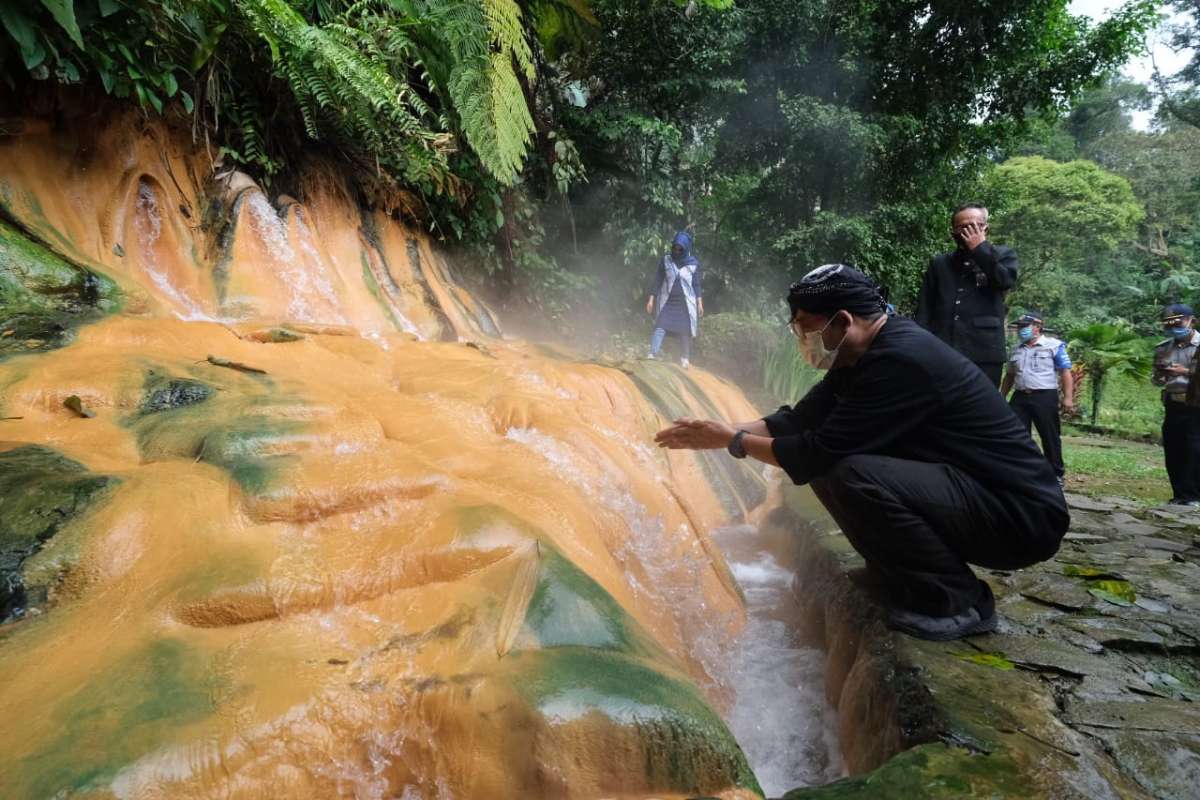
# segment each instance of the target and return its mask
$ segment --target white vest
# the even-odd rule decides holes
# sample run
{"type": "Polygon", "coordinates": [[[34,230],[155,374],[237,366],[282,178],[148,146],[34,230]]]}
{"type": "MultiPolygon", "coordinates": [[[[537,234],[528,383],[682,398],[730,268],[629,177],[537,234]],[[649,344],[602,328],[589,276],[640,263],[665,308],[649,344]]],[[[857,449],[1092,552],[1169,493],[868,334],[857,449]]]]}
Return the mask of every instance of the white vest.
{"type": "Polygon", "coordinates": [[[1041,390],[1058,388],[1058,376],[1054,361],[1054,355],[1062,344],[1061,340],[1042,334],[1033,344],[1021,344],[1014,349],[1009,359],[1009,368],[1014,376],[1014,387],[1019,390],[1041,390]]]}
{"type": "Polygon", "coordinates": [[[697,337],[697,322],[698,318],[696,297],[692,282],[693,276],[699,265],[686,265],[682,267],[677,266],[668,254],[664,259],[665,276],[656,298],[656,316],[661,313],[667,301],[676,280],[680,279],[686,303],[692,336],[697,337]]]}

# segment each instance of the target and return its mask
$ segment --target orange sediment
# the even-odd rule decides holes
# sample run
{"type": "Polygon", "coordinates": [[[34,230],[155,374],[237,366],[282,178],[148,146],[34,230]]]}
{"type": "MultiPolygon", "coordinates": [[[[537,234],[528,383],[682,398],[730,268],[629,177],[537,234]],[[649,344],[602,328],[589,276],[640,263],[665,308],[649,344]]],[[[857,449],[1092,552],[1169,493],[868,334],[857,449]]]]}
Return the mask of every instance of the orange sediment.
{"type": "Polygon", "coordinates": [[[0,452],[39,444],[119,482],[23,562],[22,579],[49,592],[40,611],[0,627],[0,713],[15,724],[0,727],[0,795],[35,798],[66,790],[97,797],[580,797],[754,796],[754,778],[713,708],[725,701],[720,646],[742,625],[742,600],[706,530],[754,504],[762,479],[740,466],[652,447],[651,437],[672,410],[744,419],[753,414],[740,392],[708,374],[648,363],[617,368],[550,356],[531,344],[485,336],[490,314],[450,279],[428,239],[399,222],[355,207],[336,190],[274,200],[236,174],[217,187],[203,183],[208,159],[167,131],[125,120],[101,128],[86,144],[53,136],[0,141],[0,188],[6,213],[47,249],[118,284],[122,310],[81,328],[67,346],[0,360],[0,413],[0,452]],[[83,420],[62,405],[72,395],[97,415],[83,420]],[[209,197],[222,193],[227,217],[213,225],[209,197]]]}

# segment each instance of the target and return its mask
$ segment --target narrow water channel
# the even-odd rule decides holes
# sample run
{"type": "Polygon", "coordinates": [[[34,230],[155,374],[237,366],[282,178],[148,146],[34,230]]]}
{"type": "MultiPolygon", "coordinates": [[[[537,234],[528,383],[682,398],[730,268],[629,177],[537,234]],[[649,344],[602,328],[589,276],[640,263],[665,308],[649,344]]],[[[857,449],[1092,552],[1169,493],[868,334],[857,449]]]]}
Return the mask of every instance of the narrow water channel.
{"type": "Polygon", "coordinates": [[[794,571],[788,542],[773,540],[753,525],[733,525],[715,531],[714,536],[744,592],[749,615],[748,623],[732,651],[730,684],[736,688],[735,699],[726,720],[741,745],[767,797],[776,797],[793,788],[828,783],[844,775],[836,734],[836,712],[824,697],[825,653],[798,641],[798,607],[792,587],[794,571]]]}

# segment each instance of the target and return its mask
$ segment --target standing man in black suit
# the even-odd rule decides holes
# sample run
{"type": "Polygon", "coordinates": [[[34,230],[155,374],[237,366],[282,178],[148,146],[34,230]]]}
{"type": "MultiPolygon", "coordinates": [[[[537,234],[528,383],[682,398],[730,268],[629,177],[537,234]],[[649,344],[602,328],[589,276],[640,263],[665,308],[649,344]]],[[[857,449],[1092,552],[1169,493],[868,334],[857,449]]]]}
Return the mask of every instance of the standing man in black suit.
{"type": "Polygon", "coordinates": [[[988,211],[982,205],[971,203],[957,208],[952,216],[951,234],[958,245],[957,251],[933,257],[923,280],[915,320],[919,325],[933,333],[978,366],[995,386],[1000,386],[1003,365],[1007,357],[1004,322],[1006,318],[1005,293],[1015,285],[1018,273],[1017,256],[1011,249],[988,242],[988,211]]]}

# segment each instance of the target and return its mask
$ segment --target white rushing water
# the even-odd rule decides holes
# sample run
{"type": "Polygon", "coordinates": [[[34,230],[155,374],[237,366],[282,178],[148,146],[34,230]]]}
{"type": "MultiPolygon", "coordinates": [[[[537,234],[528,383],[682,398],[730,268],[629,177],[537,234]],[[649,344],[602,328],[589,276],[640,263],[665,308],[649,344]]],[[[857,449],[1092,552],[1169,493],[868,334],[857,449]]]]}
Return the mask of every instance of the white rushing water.
{"type": "Polygon", "coordinates": [[[824,697],[825,654],[817,648],[798,643],[796,632],[798,610],[792,587],[794,572],[757,528],[747,525],[730,526],[712,533],[745,595],[749,620],[737,640],[728,639],[724,620],[716,617],[695,592],[689,590],[709,561],[688,529],[670,530],[635,499],[625,477],[615,470],[586,474],[577,464],[592,463],[597,454],[576,453],[569,445],[532,428],[510,428],[505,438],[528,447],[548,462],[561,478],[578,488],[599,507],[619,516],[631,532],[625,547],[614,555],[626,566],[632,590],[671,610],[688,653],[703,666],[717,691],[732,691],[735,698],[725,717],[767,796],[778,796],[793,788],[827,783],[845,775],[836,736],[836,713],[824,697]],[[672,540],[691,542],[682,557],[669,545],[672,540]]]}
{"type": "Polygon", "coordinates": [[[824,698],[824,652],[798,643],[794,628],[796,612],[793,590],[794,571],[781,565],[758,530],[745,524],[716,531],[713,538],[726,554],[728,563],[746,596],[748,623],[731,651],[729,683],[735,688],[735,700],[725,719],[748,758],[767,797],[778,796],[793,788],[828,783],[844,775],[836,734],[836,713],[824,698]]]}

